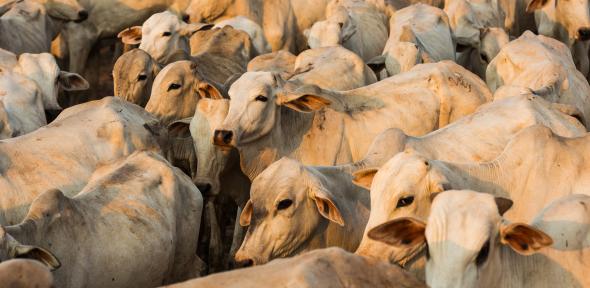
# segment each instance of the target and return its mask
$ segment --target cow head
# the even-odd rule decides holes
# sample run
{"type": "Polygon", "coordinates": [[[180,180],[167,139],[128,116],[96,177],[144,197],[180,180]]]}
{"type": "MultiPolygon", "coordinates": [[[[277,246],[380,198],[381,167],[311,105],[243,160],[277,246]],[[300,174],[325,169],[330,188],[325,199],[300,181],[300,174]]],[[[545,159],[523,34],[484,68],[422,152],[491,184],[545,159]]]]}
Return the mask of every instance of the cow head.
{"type": "Polygon", "coordinates": [[[337,12],[330,16],[331,17],[327,20],[315,22],[312,27],[305,32],[309,47],[313,49],[314,48],[334,46],[341,45],[352,37],[356,33],[357,29],[348,12],[342,6],[337,12]]]}
{"type": "Polygon", "coordinates": [[[58,259],[50,252],[40,247],[21,244],[8,233],[5,227],[0,226],[0,262],[2,262],[10,259],[23,258],[31,259],[39,261],[48,267],[49,269],[54,270],[60,267],[61,265],[58,259]]]}
{"type": "Polygon", "coordinates": [[[539,34],[556,37],[560,40],[566,42],[573,39],[583,41],[590,40],[590,3],[586,0],[531,0],[527,7],[527,12],[531,12],[535,11],[535,16],[539,32],[539,34]],[[568,35],[560,35],[563,30],[568,35]]]}
{"type": "Polygon", "coordinates": [[[371,213],[361,243],[357,251],[358,254],[376,257],[403,265],[409,265],[420,251],[419,247],[390,247],[376,241],[367,236],[368,231],[380,224],[389,220],[401,217],[415,217],[419,219],[426,219],[430,213],[430,208],[432,200],[437,194],[449,189],[449,184],[440,167],[431,161],[411,151],[406,151],[396,155],[379,169],[368,169],[355,172],[354,176],[356,184],[371,190],[371,213]]]}
{"type": "Polygon", "coordinates": [[[248,264],[263,264],[275,258],[291,256],[306,249],[317,230],[331,222],[337,225],[344,226],[345,224],[333,193],[325,187],[322,175],[318,172],[302,165],[294,160],[283,158],[270,166],[253,181],[250,198],[242,212],[239,221],[242,226],[249,226],[245,239],[236,255],[236,262],[248,264]]]}
{"type": "Polygon", "coordinates": [[[140,49],[134,49],[124,54],[116,60],[113,70],[114,92],[116,96],[143,107],[147,104],[155,77],[161,69],[159,64],[146,52],[140,49]]]}
{"type": "Polygon", "coordinates": [[[224,89],[218,84],[213,85],[213,82],[205,79],[198,70],[198,65],[190,61],[185,60],[173,63],[168,65],[158,73],[153,84],[150,97],[145,107],[146,110],[161,120],[165,125],[177,120],[194,116],[196,104],[200,98],[222,99],[224,89]]]}
{"type": "Polygon", "coordinates": [[[43,3],[48,13],[51,17],[66,21],[76,21],[78,22],[86,20],[89,16],[88,12],[85,8],[81,6],[78,0],[40,0],[39,2],[43,3]]]}
{"type": "Polygon", "coordinates": [[[224,14],[233,4],[234,0],[191,0],[186,10],[185,9],[185,14],[189,16],[190,23],[208,22],[212,22],[224,14]]]}
{"type": "Polygon", "coordinates": [[[60,70],[54,57],[48,53],[34,54],[24,53],[19,56],[17,65],[14,71],[27,77],[35,82],[38,86],[42,93],[43,103],[45,109],[61,109],[57,101],[58,97],[58,93],[60,88],[66,91],[77,91],[89,89],[89,84],[83,77],[78,74],[60,70]]]}
{"type": "Polygon", "coordinates": [[[500,51],[504,46],[510,42],[509,36],[504,29],[500,28],[493,27],[491,28],[484,28],[480,30],[480,44],[479,51],[481,60],[483,61],[486,67],[492,60],[500,51]]]}
{"type": "Polygon", "coordinates": [[[150,54],[158,63],[167,64],[173,62],[175,54],[179,51],[184,51],[188,53],[190,51],[189,42],[189,38],[198,31],[212,28],[214,24],[188,24],[179,19],[178,16],[166,10],[165,12],[157,13],[153,15],[144,22],[142,26],[135,26],[122,31],[117,36],[121,38],[123,43],[133,45],[139,44],[139,48],[150,54]]]}
{"type": "Polygon", "coordinates": [[[228,114],[222,125],[217,128],[214,135],[214,144],[221,146],[238,146],[251,143],[268,135],[275,129],[279,131],[281,125],[291,125],[295,123],[281,123],[282,112],[289,113],[308,113],[318,111],[329,105],[332,101],[320,95],[320,88],[313,85],[301,85],[296,93],[286,93],[286,85],[290,86],[278,73],[264,72],[247,72],[234,82],[229,91],[230,101],[230,106],[228,114]]]}
{"type": "Polygon", "coordinates": [[[425,246],[426,254],[426,282],[431,287],[480,287],[497,285],[501,267],[500,257],[501,251],[507,247],[520,254],[529,255],[552,244],[552,239],[545,233],[529,225],[520,223],[506,224],[501,217],[513,204],[510,200],[472,191],[463,190],[444,192],[434,200],[427,224],[420,220],[412,217],[404,217],[391,220],[372,229],[367,233],[369,237],[396,247],[414,247],[425,246]]]}

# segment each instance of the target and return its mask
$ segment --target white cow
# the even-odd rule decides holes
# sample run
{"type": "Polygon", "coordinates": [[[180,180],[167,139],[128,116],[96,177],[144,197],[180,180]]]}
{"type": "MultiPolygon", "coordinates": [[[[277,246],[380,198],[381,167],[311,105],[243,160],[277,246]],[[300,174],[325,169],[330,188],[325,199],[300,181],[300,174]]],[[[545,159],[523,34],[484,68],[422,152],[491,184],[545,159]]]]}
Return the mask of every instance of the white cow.
{"type": "Polygon", "coordinates": [[[587,276],[590,271],[586,263],[590,260],[590,234],[588,228],[590,224],[590,197],[586,195],[572,195],[558,199],[542,210],[528,224],[508,221],[501,216],[513,205],[511,200],[473,191],[463,190],[445,192],[435,198],[432,207],[432,211],[426,223],[419,219],[408,217],[398,218],[378,226],[369,232],[369,237],[399,247],[413,247],[426,246],[426,280],[428,287],[588,287],[590,280],[587,276]]]}
{"type": "Polygon", "coordinates": [[[260,25],[246,17],[242,16],[238,16],[217,22],[216,21],[214,28],[221,28],[227,26],[232,26],[233,28],[241,30],[247,33],[250,37],[254,47],[255,47],[257,55],[260,55],[271,52],[271,48],[266,39],[263,31],[260,25]]]}
{"type": "Polygon", "coordinates": [[[331,165],[361,160],[374,137],[387,128],[399,128],[409,135],[421,135],[447,125],[472,112],[480,105],[491,99],[491,94],[481,79],[452,62],[447,61],[434,64],[424,64],[416,66],[410,71],[364,87],[342,92],[322,89],[314,85],[301,85],[297,83],[284,81],[279,75],[268,72],[247,72],[230,87],[230,110],[222,126],[216,128],[214,139],[216,145],[237,147],[240,152],[243,172],[252,179],[273,162],[284,156],[289,156],[309,165],[331,165]]]}
{"type": "Polygon", "coordinates": [[[42,194],[34,200],[23,222],[17,225],[0,227],[0,260],[27,257],[37,259],[54,269],[55,285],[61,287],[151,287],[186,280],[198,276],[199,267],[196,253],[203,202],[200,192],[180,170],[171,166],[166,160],[155,152],[135,152],[125,159],[101,167],[94,173],[86,186],[74,198],[66,197],[60,190],[51,190],[42,194]]]}
{"type": "Polygon", "coordinates": [[[423,4],[416,4],[399,10],[392,15],[389,21],[390,34],[381,56],[372,59],[369,64],[375,71],[379,71],[385,68],[388,76],[392,76],[402,72],[406,72],[416,65],[422,63],[438,62],[444,60],[455,60],[455,52],[452,33],[449,24],[449,20],[446,14],[441,9],[423,4]]]}
{"type": "Polygon", "coordinates": [[[352,254],[338,248],[328,248],[310,252],[296,257],[275,260],[265,265],[236,270],[212,275],[169,286],[171,288],[247,288],[270,287],[299,287],[303,288],[322,287],[340,288],[363,287],[396,288],[423,288],[425,285],[397,266],[352,254]]]}
{"type": "Polygon", "coordinates": [[[38,53],[49,52],[51,48],[51,42],[59,33],[65,22],[70,21],[82,21],[88,18],[88,12],[79,4],[77,0],[22,0],[18,1],[8,1],[7,3],[12,5],[0,4],[0,44],[0,48],[4,48],[17,54],[26,53],[38,53]]]}
{"type": "MultiPolygon", "coordinates": [[[[514,200],[514,207],[505,216],[512,221],[527,221],[533,218],[536,212],[560,197],[574,193],[589,194],[587,187],[590,172],[585,161],[589,148],[589,134],[576,138],[564,138],[553,134],[550,129],[539,124],[525,129],[512,139],[501,154],[492,161],[477,164],[431,160],[412,151],[407,151],[397,154],[381,167],[371,182],[371,213],[365,234],[379,224],[392,219],[406,216],[426,219],[431,212],[430,207],[433,198],[436,194],[452,189],[473,189],[514,200]]],[[[420,269],[420,251],[387,247],[380,245],[365,235],[357,253],[374,256],[403,264],[414,269],[420,269]]]]}
{"type": "Polygon", "coordinates": [[[537,94],[552,102],[572,105],[580,110],[585,126],[590,128],[590,86],[583,75],[576,69],[568,48],[562,43],[554,39],[539,35],[535,35],[530,32],[525,32],[522,36],[502,48],[500,52],[490,63],[486,72],[486,81],[492,92],[504,85],[519,86],[532,89],[537,94]]]}
{"type": "Polygon", "coordinates": [[[353,184],[350,170],[329,166],[324,167],[304,166],[300,162],[287,158],[283,158],[268,167],[253,180],[249,201],[245,206],[239,219],[240,225],[249,227],[243,243],[236,255],[236,262],[248,265],[262,265],[276,258],[288,257],[315,249],[337,246],[349,251],[355,251],[362,236],[370,209],[368,191],[353,184]]]}
{"type": "Polygon", "coordinates": [[[161,151],[160,144],[165,145],[166,131],[160,128],[157,120],[138,106],[113,97],[108,97],[101,100],[74,106],[63,111],[54,122],[31,133],[15,138],[3,140],[0,146],[2,176],[0,182],[0,224],[16,224],[24,218],[31,202],[41,193],[53,188],[61,189],[66,195],[73,196],[81,190],[97,167],[129,155],[137,150],[161,151]]]}
{"type": "Polygon", "coordinates": [[[54,287],[53,277],[49,269],[39,261],[26,259],[12,259],[14,260],[3,261],[0,265],[0,282],[7,287],[20,287],[24,288],[26,287],[49,288],[54,287]]]}
{"type": "Polygon", "coordinates": [[[554,38],[564,43],[570,49],[577,67],[586,78],[590,70],[590,65],[588,56],[590,45],[588,41],[590,38],[590,5],[588,1],[580,0],[567,1],[549,0],[531,0],[527,7],[527,12],[535,12],[535,20],[539,34],[554,38]]]}
{"type": "Polygon", "coordinates": [[[212,28],[213,24],[188,24],[184,22],[176,15],[169,11],[164,11],[153,15],[144,22],[142,26],[135,26],[122,31],[117,35],[121,39],[123,43],[133,45],[139,44],[139,48],[145,51],[153,57],[157,62],[165,65],[174,61],[173,57],[179,51],[190,52],[189,40],[190,36],[200,30],[204,30],[212,28]]]}
{"type": "Polygon", "coordinates": [[[365,62],[380,54],[385,46],[386,39],[388,34],[386,15],[381,12],[372,5],[363,1],[349,0],[338,0],[332,2],[328,7],[327,16],[326,20],[314,23],[312,27],[304,32],[309,48],[327,47],[340,45],[354,52],[362,58],[365,62]]]}

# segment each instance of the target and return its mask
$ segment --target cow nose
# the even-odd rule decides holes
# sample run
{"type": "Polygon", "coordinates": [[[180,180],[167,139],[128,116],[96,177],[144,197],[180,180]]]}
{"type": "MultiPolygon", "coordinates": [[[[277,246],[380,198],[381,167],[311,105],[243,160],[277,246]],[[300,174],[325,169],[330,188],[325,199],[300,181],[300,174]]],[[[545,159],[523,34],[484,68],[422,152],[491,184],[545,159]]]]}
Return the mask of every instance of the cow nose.
{"type": "Polygon", "coordinates": [[[204,196],[209,194],[210,191],[212,186],[210,184],[206,183],[197,183],[196,185],[199,190],[204,196]]]}
{"type": "Polygon", "coordinates": [[[88,13],[86,10],[80,10],[82,11],[78,12],[78,21],[83,21],[87,19],[88,19],[89,14],[88,13]]]}
{"type": "Polygon", "coordinates": [[[224,130],[215,130],[214,135],[214,144],[217,145],[226,146],[230,144],[232,140],[233,136],[233,132],[232,131],[224,130]]]}
{"type": "Polygon", "coordinates": [[[235,262],[235,267],[238,268],[243,268],[250,267],[254,265],[254,261],[253,260],[248,258],[249,259],[237,260],[235,262]]]}
{"type": "Polygon", "coordinates": [[[590,40],[590,28],[581,28],[578,30],[579,38],[582,41],[590,40]]]}

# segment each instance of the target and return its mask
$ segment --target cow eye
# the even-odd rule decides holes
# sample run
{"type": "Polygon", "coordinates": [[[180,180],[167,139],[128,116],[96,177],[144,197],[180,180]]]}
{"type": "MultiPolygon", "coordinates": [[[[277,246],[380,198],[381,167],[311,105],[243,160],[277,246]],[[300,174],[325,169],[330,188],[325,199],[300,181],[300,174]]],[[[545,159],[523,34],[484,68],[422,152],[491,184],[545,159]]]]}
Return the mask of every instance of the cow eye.
{"type": "Polygon", "coordinates": [[[139,74],[137,80],[139,81],[143,81],[147,79],[147,75],[141,74],[139,74]]]}
{"type": "Polygon", "coordinates": [[[481,57],[483,61],[488,63],[490,62],[488,56],[485,54],[481,54],[481,57]]]}
{"type": "Polygon", "coordinates": [[[285,200],[281,200],[277,205],[277,210],[283,210],[288,208],[292,205],[293,201],[289,199],[283,199],[285,200]]]}
{"type": "Polygon", "coordinates": [[[172,33],[170,32],[163,32],[162,35],[163,37],[167,37],[171,36],[172,33]]]}
{"type": "Polygon", "coordinates": [[[258,95],[255,99],[256,101],[267,102],[268,98],[262,95],[258,95]]]}
{"type": "Polygon", "coordinates": [[[173,83],[169,85],[168,90],[169,91],[173,90],[177,90],[177,89],[181,88],[181,85],[176,83],[173,83]]]}
{"type": "Polygon", "coordinates": [[[407,196],[409,197],[405,197],[398,200],[396,208],[406,207],[407,206],[413,203],[414,199],[414,196],[407,196]]]}
{"type": "Polygon", "coordinates": [[[481,266],[487,259],[489,254],[490,242],[489,240],[488,240],[481,249],[478,254],[476,258],[476,264],[477,266],[481,266]]]}

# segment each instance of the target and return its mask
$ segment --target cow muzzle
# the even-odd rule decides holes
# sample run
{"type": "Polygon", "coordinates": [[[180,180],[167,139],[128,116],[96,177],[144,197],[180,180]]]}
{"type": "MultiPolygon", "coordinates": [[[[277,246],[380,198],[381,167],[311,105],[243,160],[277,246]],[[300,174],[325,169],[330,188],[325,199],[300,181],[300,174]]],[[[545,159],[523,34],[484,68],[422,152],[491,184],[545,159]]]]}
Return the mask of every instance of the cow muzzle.
{"type": "Polygon", "coordinates": [[[234,136],[234,135],[233,131],[227,130],[215,130],[214,133],[214,137],[213,141],[215,145],[222,146],[232,146],[231,144],[233,140],[234,136]]]}
{"type": "Polygon", "coordinates": [[[582,28],[578,29],[578,39],[581,41],[585,41],[590,40],[590,28],[586,27],[584,28],[582,28]]]}

